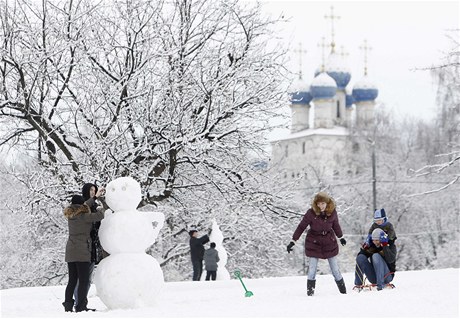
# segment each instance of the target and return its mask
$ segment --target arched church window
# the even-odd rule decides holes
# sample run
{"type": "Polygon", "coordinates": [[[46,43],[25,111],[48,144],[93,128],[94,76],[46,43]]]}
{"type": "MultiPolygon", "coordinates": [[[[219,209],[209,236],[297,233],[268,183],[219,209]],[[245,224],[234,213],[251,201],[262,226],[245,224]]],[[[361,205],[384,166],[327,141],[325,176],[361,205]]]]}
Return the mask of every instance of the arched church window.
{"type": "Polygon", "coordinates": [[[286,145],[285,150],[285,156],[287,159],[288,155],[288,145],[286,145]]]}
{"type": "Polygon", "coordinates": [[[340,102],[341,101],[337,100],[337,118],[341,118],[340,109],[340,102]]]}
{"type": "Polygon", "coordinates": [[[302,154],[305,154],[306,148],[306,144],[304,141],[302,144],[302,154]]]}

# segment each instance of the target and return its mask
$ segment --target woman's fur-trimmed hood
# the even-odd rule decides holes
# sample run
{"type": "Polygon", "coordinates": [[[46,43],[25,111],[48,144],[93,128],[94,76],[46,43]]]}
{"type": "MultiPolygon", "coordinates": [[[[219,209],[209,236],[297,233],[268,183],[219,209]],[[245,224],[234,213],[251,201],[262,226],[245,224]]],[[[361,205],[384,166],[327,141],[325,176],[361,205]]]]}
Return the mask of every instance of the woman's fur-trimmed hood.
{"type": "Polygon", "coordinates": [[[332,215],[333,211],[335,210],[336,206],[335,202],[332,197],[330,197],[327,193],[323,192],[318,192],[315,196],[312,201],[312,202],[311,206],[316,215],[320,215],[321,211],[317,204],[319,202],[325,202],[327,205],[325,211],[326,215],[328,216],[332,215]]]}
{"type": "Polygon", "coordinates": [[[64,215],[67,219],[72,218],[81,214],[86,213],[90,213],[90,207],[85,204],[81,205],[77,204],[72,204],[64,209],[64,215]]]}

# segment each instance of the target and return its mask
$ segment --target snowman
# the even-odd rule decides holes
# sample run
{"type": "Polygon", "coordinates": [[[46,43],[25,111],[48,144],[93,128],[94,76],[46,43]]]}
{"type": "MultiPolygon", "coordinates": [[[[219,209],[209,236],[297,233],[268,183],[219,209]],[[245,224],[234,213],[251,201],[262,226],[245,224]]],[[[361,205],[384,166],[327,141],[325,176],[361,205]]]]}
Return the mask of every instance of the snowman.
{"type": "Polygon", "coordinates": [[[139,183],[130,177],[121,177],[110,182],[106,187],[106,201],[113,212],[106,212],[105,217],[101,222],[99,236],[102,246],[110,255],[102,260],[97,267],[94,280],[98,296],[109,309],[124,308],[137,308],[155,305],[159,294],[164,284],[163,273],[156,259],[145,253],[146,249],[154,243],[164,222],[164,214],[157,212],[141,212],[136,209],[141,199],[141,189],[139,183]]]}
{"type": "MultiPolygon", "coordinates": [[[[230,275],[226,267],[228,255],[223,245],[223,241],[224,237],[222,232],[219,227],[219,226],[214,218],[212,225],[212,230],[210,236],[210,242],[214,242],[216,245],[216,250],[218,251],[219,259],[217,271],[216,280],[230,280],[230,275]]],[[[206,275],[204,271],[201,277],[201,280],[205,280],[206,275]]]]}

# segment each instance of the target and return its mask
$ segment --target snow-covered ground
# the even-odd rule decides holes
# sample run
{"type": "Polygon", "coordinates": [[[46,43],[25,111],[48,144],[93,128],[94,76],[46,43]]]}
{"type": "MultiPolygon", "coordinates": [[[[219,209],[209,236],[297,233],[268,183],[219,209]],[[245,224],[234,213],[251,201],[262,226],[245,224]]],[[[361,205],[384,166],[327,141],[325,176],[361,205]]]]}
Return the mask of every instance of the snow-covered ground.
{"type": "Polygon", "coordinates": [[[1,317],[61,317],[65,318],[88,317],[98,318],[117,317],[289,317],[362,317],[374,318],[383,317],[389,318],[405,317],[459,317],[459,269],[430,270],[398,272],[394,282],[396,289],[389,289],[358,292],[352,290],[353,284],[353,273],[343,274],[349,294],[340,295],[332,275],[318,275],[315,296],[306,297],[306,276],[253,279],[243,279],[247,289],[253,292],[253,297],[245,297],[244,289],[238,280],[207,282],[167,282],[155,307],[124,310],[108,310],[97,296],[95,286],[90,287],[88,306],[98,309],[98,311],[78,314],[64,312],[61,302],[63,301],[65,286],[20,288],[1,290],[1,317]]]}

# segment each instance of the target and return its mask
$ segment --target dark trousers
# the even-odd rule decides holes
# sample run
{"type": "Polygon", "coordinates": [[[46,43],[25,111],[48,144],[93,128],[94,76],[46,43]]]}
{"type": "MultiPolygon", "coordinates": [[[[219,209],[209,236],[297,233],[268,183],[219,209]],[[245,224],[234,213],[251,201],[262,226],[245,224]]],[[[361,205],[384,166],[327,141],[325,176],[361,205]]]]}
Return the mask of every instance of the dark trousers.
{"type": "Polygon", "coordinates": [[[217,271],[207,271],[206,278],[205,280],[208,281],[211,279],[213,281],[217,280],[216,279],[216,277],[217,271]]]}
{"type": "Polygon", "coordinates": [[[203,261],[201,260],[192,260],[193,270],[193,281],[200,281],[201,275],[202,275],[203,261]]]}
{"type": "MultiPolygon", "coordinates": [[[[89,270],[89,277],[87,289],[87,293],[88,295],[89,291],[91,284],[91,279],[95,264],[94,262],[91,262],[89,270]]],[[[75,301],[75,305],[79,304],[78,303],[78,295],[79,281],[77,281],[77,284],[74,290],[74,293],[73,293],[75,301]]]]}
{"type": "Polygon", "coordinates": [[[88,286],[90,281],[90,272],[91,262],[67,262],[68,266],[69,280],[65,292],[65,302],[73,302],[72,298],[74,290],[78,282],[79,283],[78,292],[78,303],[76,307],[78,308],[79,305],[85,306],[87,303],[88,286]]]}

